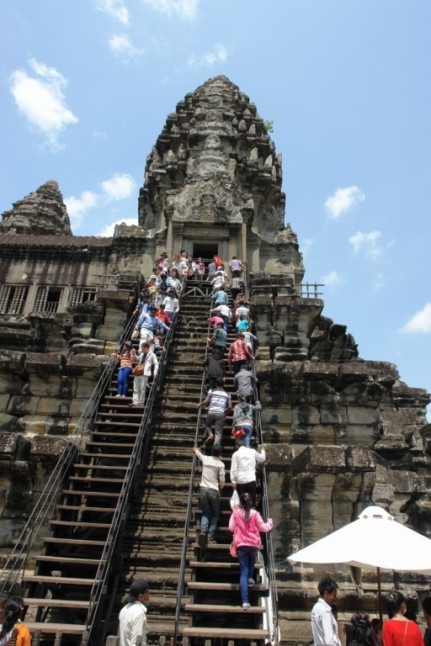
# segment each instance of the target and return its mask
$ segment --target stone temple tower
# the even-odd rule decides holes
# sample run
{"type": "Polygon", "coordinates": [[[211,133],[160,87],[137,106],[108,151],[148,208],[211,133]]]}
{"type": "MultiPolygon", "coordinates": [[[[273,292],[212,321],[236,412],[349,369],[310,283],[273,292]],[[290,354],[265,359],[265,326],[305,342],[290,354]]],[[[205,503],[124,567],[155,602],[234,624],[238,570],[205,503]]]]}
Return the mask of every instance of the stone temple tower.
{"type": "Polygon", "coordinates": [[[139,224],[158,238],[158,248],[164,246],[170,256],[185,248],[192,256],[212,257],[216,253],[226,259],[235,254],[248,262],[250,272],[287,272],[300,283],[304,272],[301,258],[293,231],[286,233],[284,222],[285,197],[281,190],[282,177],[281,160],[254,105],[244,93],[224,75],[209,80],[177,104],[176,112],[168,115],[166,124],[147,160],[144,185],[139,195],[139,224]]]}

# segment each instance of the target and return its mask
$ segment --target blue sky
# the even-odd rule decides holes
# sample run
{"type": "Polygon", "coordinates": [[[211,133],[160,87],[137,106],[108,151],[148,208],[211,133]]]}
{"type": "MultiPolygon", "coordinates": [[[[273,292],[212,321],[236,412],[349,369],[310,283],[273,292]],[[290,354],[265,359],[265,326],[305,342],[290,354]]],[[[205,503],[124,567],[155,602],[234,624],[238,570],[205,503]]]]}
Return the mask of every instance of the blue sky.
{"type": "Polygon", "coordinates": [[[425,0],[125,0],[2,0],[0,34],[0,102],[1,106],[0,213],[52,177],[57,180],[67,203],[74,235],[111,235],[115,221],[136,222],[138,192],[144,177],[145,161],[168,116],[182,97],[213,76],[224,73],[256,104],[260,117],[274,122],[273,141],[283,157],[283,189],[287,195],[286,219],[297,233],[306,268],[305,280],[324,283],[325,315],[346,326],[358,343],[361,358],[397,363],[402,381],[431,390],[429,363],[431,358],[430,231],[431,117],[431,2],[425,0]]]}

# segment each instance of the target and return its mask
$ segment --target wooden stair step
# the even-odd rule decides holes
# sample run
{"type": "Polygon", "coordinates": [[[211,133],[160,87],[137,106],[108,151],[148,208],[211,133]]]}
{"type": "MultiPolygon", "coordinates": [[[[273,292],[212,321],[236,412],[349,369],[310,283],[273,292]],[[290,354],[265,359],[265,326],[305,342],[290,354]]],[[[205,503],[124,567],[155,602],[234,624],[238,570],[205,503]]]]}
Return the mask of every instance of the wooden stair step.
{"type": "Polygon", "coordinates": [[[86,476],[70,476],[69,479],[71,482],[90,483],[94,483],[118,485],[122,485],[124,480],[119,478],[106,478],[86,476]]]}
{"type": "Polygon", "coordinates": [[[231,628],[192,627],[185,627],[181,629],[182,636],[193,637],[223,638],[252,639],[269,639],[269,632],[261,629],[231,628]]]}
{"type": "Polygon", "coordinates": [[[82,624],[74,624],[39,622],[29,622],[25,621],[25,624],[29,629],[31,633],[62,634],[69,635],[74,634],[79,635],[83,634],[86,630],[86,625],[82,624]]]}
{"type": "Polygon", "coordinates": [[[80,463],[76,463],[73,465],[75,469],[84,469],[107,470],[126,471],[129,467],[126,465],[108,465],[90,464],[80,463]]]}
{"type": "Polygon", "coordinates": [[[56,545],[59,544],[65,545],[82,546],[87,546],[92,547],[90,546],[100,547],[98,546],[104,547],[106,542],[105,541],[97,540],[79,539],[69,538],[47,537],[43,539],[44,543],[52,543],[56,545]]]}
{"type": "MultiPolygon", "coordinates": [[[[194,613],[198,612],[219,613],[239,613],[241,614],[245,612],[241,605],[237,606],[224,605],[208,604],[193,604],[185,604],[184,608],[186,612],[190,612],[194,613]]],[[[251,606],[247,611],[247,613],[254,614],[263,614],[266,610],[260,606],[251,606]]]]}
{"type": "Polygon", "coordinates": [[[39,575],[35,574],[33,575],[24,575],[22,580],[31,583],[40,583],[58,585],[58,584],[69,585],[91,586],[98,581],[94,579],[55,576],[39,575]]]}
{"type": "Polygon", "coordinates": [[[194,568],[222,569],[239,569],[239,562],[221,562],[199,561],[189,561],[189,567],[194,568]]]}
{"type": "Polygon", "coordinates": [[[101,523],[85,522],[78,520],[73,521],[55,520],[51,520],[50,525],[59,527],[64,526],[72,527],[89,528],[93,528],[108,529],[112,526],[110,523],[101,523]]]}
{"type": "MultiPolygon", "coordinates": [[[[55,598],[40,598],[24,597],[24,606],[33,606],[54,608],[79,609],[87,609],[90,605],[90,601],[86,600],[57,599],[55,598]]],[[[28,625],[26,621],[26,625],[28,625]]]]}
{"type": "Polygon", "coordinates": [[[98,566],[100,563],[100,559],[88,558],[79,557],[79,558],[59,556],[39,555],[34,558],[37,563],[40,562],[56,564],[68,564],[87,565],[91,565],[98,566]]]}
{"type": "MultiPolygon", "coordinates": [[[[130,459],[130,453],[119,453],[115,454],[113,453],[91,452],[83,452],[79,454],[79,458],[86,458],[109,459],[130,459]]],[[[105,445],[106,448],[106,442],[105,445]]],[[[126,445],[129,446],[131,445],[126,445]]]]}
{"type": "MultiPolygon", "coordinates": [[[[115,444],[115,446],[129,446],[133,443],[128,444],[114,443],[108,442],[108,438],[128,438],[136,440],[136,434],[131,433],[113,432],[111,433],[106,431],[102,432],[95,431],[91,433],[92,438],[97,437],[95,438],[101,437],[106,439],[104,446],[111,444],[112,446],[115,444]]],[[[91,442],[87,443],[90,444],[91,442]]]]}
{"type": "Polygon", "coordinates": [[[99,426],[124,427],[137,428],[137,430],[140,426],[140,423],[130,422],[118,422],[94,420],[93,423],[94,426],[99,426]]]}
{"type": "Polygon", "coordinates": [[[117,492],[104,492],[96,491],[82,490],[66,489],[61,491],[62,495],[72,495],[76,496],[77,495],[86,496],[101,497],[118,498],[120,494],[117,492]]]}
{"type": "MultiPolygon", "coordinates": [[[[94,441],[89,441],[86,443],[86,447],[104,448],[105,450],[110,447],[114,449],[122,448],[126,449],[130,449],[134,446],[130,443],[120,443],[114,442],[114,443],[94,441]]],[[[119,454],[119,457],[129,457],[130,453],[126,454],[119,454]]],[[[115,454],[107,453],[106,456],[111,456],[115,456],[115,454]]],[[[133,436],[135,439],[136,437],[134,434],[133,436]]],[[[95,432],[93,435],[97,435],[95,432]]]]}
{"type": "Polygon", "coordinates": [[[116,511],[114,507],[100,507],[80,505],[72,505],[61,504],[57,505],[55,509],[65,511],[70,511],[86,513],[90,512],[93,513],[101,513],[112,514],[116,511]]]}
{"type": "MultiPolygon", "coordinates": [[[[240,589],[239,584],[230,583],[208,582],[198,582],[194,581],[192,582],[188,582],[187,586],[189,590],[203,590],[226,591],[239,591],[240,589]]],[[[267,586],[259,584],[255,584],[251,589],[252,592],[267,592],[267,586]]]]}

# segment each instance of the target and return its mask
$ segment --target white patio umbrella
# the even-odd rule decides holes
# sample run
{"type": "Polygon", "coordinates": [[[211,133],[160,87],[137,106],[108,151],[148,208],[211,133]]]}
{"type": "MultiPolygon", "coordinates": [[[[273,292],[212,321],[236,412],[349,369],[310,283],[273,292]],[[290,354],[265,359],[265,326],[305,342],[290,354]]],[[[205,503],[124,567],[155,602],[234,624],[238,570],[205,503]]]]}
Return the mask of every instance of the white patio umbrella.
{"type": "Polygon", "coordinates": [[[341,563],[361,567],[377,567],[377,572],[379,607],[379,615],[381,612],[380,569],[419,572],[426,574],[431,574],[431,540],[413,530],[408,528],[394,520],[392,516],[382,508],[377,506],[370,506],[363,510],[358,519],[335,531],[305,548],[287,557],[288,561],[314,564],[341,563]]]}

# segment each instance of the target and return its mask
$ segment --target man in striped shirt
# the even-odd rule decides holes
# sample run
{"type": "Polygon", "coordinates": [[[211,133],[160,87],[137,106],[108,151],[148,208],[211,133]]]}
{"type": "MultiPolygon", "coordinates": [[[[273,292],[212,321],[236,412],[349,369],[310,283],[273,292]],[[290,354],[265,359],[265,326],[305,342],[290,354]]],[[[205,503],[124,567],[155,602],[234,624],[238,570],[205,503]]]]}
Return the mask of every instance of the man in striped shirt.
{"type": "Polygon", "coordinates": [[[206,397],[197,406],[197,410],[208,407],[208,413],[205,422],[205,433],[206,435],[205,444],[209,444],[214,439],[214,446],[221,446],[221,442],[223,433],[223,429],[225,417],[230,413],[232,407],[230,394],[226,392],[223,386],[224,380],[219,377],[216,388],[209,390],[206,397]]]}

